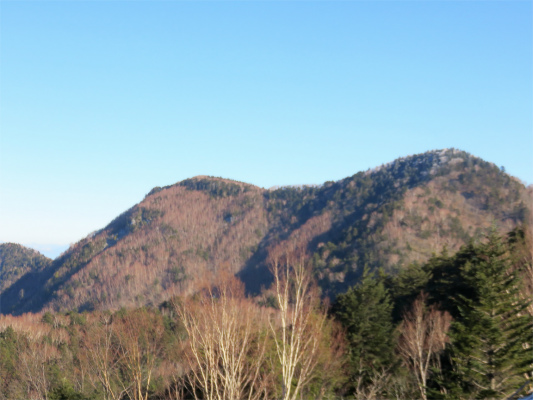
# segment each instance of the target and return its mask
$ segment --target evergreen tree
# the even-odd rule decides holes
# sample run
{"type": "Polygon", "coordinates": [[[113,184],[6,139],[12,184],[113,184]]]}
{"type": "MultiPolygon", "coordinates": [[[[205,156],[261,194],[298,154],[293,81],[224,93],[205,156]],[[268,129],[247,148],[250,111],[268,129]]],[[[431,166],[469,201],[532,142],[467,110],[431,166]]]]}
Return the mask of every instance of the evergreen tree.
{"type": "Polygon", "coordinates": [[[430,278],[430,272],[426,271],[422,266],[417,263],[413,263],[404,268],[398,270],[397,275],[385,277],[386,286],[388,287],[391,293],[393,301],[393,322],[400,322],[403,315],[415,300],[426,287],[430,278]]]}
{"type": "Polygon", "coordinates": [[[450,332],[451,344],[450,352],[453,369],[453,380],[458,384],[454,389],[460,389],[467,398],[506,398],[519,388],[525,381],[524,374],[532,371],[533,355],[531,351],[531,334],[532,322],[525,312],[528,303],[520,299],[518,277],[512,270],[506,247],[500,238],[492,231],[486,244],[479,246],[479,252],[471,252],[473,256],[462,265],[461,278],[470,289],[470,295],[458,294],[456,302],[458,313],[457,319],[453,324],[450,332]]]}
{"type": "Polygon", "coordinates": [[[464,246],[454,255],[449,255],[447,249],[443,249],[442,254],[432,256],[423,267],[424,271],[428,272],[431,276],[424,289],[430,296],[429,301],[430,304],[437,304],[440,309],[447,311],[451,314],[454,319],[459,318],[459,314],[457,298],[464,296],[468,298],[472,298],[472,288],[464,279],[462,275],[462,269],[465,264],[469,263],[478,258],[481,249],[472,241],[464,246]]]}
{"type": "Polygon", "coordinates": [[[17,365],[17,335],[11,326],[9,326],[0,333],[0,399],[9,398],[16,398],[19,387],[20,377],[18,376],[16,367],[17,365]]]}
{"type": "Polygon", "coordinates": [[[335,312],[338,318],[345,328],[347,333],[352,378],[356,395],[363,392],[365,387],[372,386],[371,392],[378,395],[384,383],[384,379],[394,361],[394,326],[392,322],[392,303],[388,292],[382,280],[377,279],[365,269],[362,279],[359,284],[338,297],[335,307],[335,312]]]}

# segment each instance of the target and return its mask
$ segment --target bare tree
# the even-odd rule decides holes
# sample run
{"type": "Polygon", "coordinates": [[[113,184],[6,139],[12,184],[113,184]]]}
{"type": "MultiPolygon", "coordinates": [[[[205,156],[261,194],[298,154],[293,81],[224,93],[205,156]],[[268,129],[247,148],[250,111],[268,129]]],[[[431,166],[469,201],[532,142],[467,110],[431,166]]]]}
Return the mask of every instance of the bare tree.
{"type": "Polygon", "coordinates": [[[279,311],[270,322],[270,327],[274,339],[277,357],[282,369],[282,400],[295,400],[317,365],[319,345],[326,316],[326,311],[319,308],[320,300],[317,289],[312,280],[310,271],[306,268],[304,255],[292,251],[283,255],[273,257],[271,264],[271,271],[274,277],[274,286],[276,301],[279,311]]]}
{"type": "Polygon", "coordinates": [[[261,367],[263,366],[266,346],[265,335],[261,339],[261,328],[263,324],[259,308],[245,297],[243,284],[235,278],[225,278],[219,286],[206,288],[194,299],[176,305],[179,316],[188,334],[189,346],[188,358],[191,366],[191,383],[193,394],[197,396],[196,388],[201,391],[205,399],[212,400],[258,399],[264,391],[261,367]]]}
{"type": "Polygon", "coordinates": [[[127,391],[128,387],[124,383],[120,383],[119,368],[122,357],[115,339],[113,326],[111,322],[111,316],[107,315],[101,315],[100,320],[90,324],[84,333],[81,350],[81,360],[86,367],[89,373],[88,375],[90,383],[96,388],[102,388],[104,397],[104,400],[120,400],[127,391]]]}
{"type": "Polygon", "coordinates": [[[384,389],[388,387],[392,378],[391,367],[382,367],[379,369],[374,369],[371,374],[369,374],[367,381],[363,381],[363,377],[360,375],[356,378],[355,387],[355,399],[361,399],[370,400],[381,399],[380,394],[383,393],[384,389]]]}
{"type": "Polygon", "coordinates": [[[434,305],[426,307],[427,294],[422,293],[414,302],[411,309],[404,314],[403,320],[399,328],[400,332],[400,336],[398,344],[398,350],[402,358],[412,371],[416,377],[417,385],[423,400],[427,400],[426,388],[428,373],[431,363],[437,360],[437,356],[444,348],[448,340],[447,332],[450,326],[452,318],[448,312],[444,312],[438,311],[434,305]]]}
{"type": "Polygon", "coordinates": [[[344,386],[348,382],[346,371],[348,361],[346,357],[347,352],[345,334],[341,324],[333,320],[327,319],[324,323],[317,353],[317,362],[313,373],[309,374],[307,378],[302,384],[302,388],[300,392],[300,398],[310,398],[312,394],[315,400],[321,400],[333,390],[344,386]]]}
{"type": "Polygon", "coordinates": [[[175,333],[175,339],[173,340],[165,346],[165,353],[162,362],[157,366],[156,375],[163,380],[164,384],[167,388],[170,399],[175,400],[181,400],[185,398],[187,376],[190,371],[185,355],[188,343],[180,337],[180,333],[175,333]]]}
{"type": "Polygon", "coordinates": [[[148,388],[153,377],[157,359],[161,357],[163,349],[162,343],[164,328],[160,316],[154,313],[151,313],[144,309],[139,309],[128,314],[121,319],[117,327],[117,338],[120,345],[119,349],[122,367],[123,367],[132,385],[123,387],[128,393],[129,397],[135,400],[148,400],[148,388]]]}
{"type": "Polygon", "coordinates": [[[48,400],[48,393],[51,388],[51,382],[47,371],[50,363],[59,358],[59,354],[57,350],[54,346],[38,341],[31,340],[26,338],[26,340],[19,342],[18,350],[19,358],[18,371],[22,379],[26,384],[26,395],[29,400],[48,400]]]}

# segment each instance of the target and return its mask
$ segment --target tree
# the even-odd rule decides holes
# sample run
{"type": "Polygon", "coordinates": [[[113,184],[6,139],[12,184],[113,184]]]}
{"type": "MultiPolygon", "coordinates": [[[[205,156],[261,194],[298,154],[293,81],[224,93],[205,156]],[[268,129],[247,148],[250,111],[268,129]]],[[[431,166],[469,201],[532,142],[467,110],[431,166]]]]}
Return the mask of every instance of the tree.
{"type": "Polygon", "coordinates": [[[134,400],[147,400],[148,398],[150,385],[158,359],[162,356],[164,328],[162,321],[161,315],[149,311],[145,309],[140,309],[128,313],[117,321],[116,334],[119,345],[120,363],[127,378],[126,382],[133,384],[124,387],[130,397],[134,400]]]}
{"type": "Polygon", "coordinates": [[[95,389],[103,391],[103,400],[119,400],[127,391],[127,385],[121,384],[120,373],[120,367],[121,355],[115,337],[114,326],[112,325],[111,316],[103,314],[100,318],[87,326],[83,335],[81,351],[81,360],[89,372],[88,376],[90,382],[95,389]]]}
{"type": "MultiPolygon", "coordinates": [[[[512,270],[520,274],[520,279],[522,283],[521,287],[520,287],[523,299],[527,300],[533,298],[533,222],[531,225],[518,227],[516,228],[508,234],[508,243],[511,254],[511,260],[513,265],[512,270]]],[[[533,319],[533,302],[530,302],[527,311],[533,319]]]]}
{"type": "Polygon", "coordinates": [[[194,396],[198,399],[196,389],[200,390],[204,399],[217,400],[258,399],[264,392],[262,369],[264,365],[266,344],[264,332],[261,332],[262,316],[258,307],[245,297],[243,284],[234,277],[228,277],[219,286],[206,288],[192,299],[175,305],[180,318],[188,335],[189,351],[187,355],[191,368],[190,381],[194,396]]]}
{"type": "Polygon", "coordinates": [[[531,334],[532,322],[526,311],[528,303],[520,297],[519,275],[511,268],[509,255],[500,237],[494,231],[489,235],[487,244],[479,245],[479,253],[462,265],[461,276],[464,281],[471,289],[471,296],[460,295],[456,300],[459,316],[450,329],[451,345],[450,349],[454,378],[460,385],[460,389],[466,397],[473,396],[484,398],[506,398],[519,388],[526,380],[525,373],[531,376],[533,361],[531,349],[532,339],[531,334]]]}
{"type": "Polygon", "coordinates": [[[479,249],[472,240],[467,245],[463,246],[455,255],[449,255],[446,247],[439,256],[435,255],[428,260],[423,269],[430,273],[430,278],[423,290],[429,294],[429,302],[439,304],[439,308],[448,311],[455,320],[459,316],[458,304],[455,299],[461,296],[472,297],[472,289],[462,277],[462,269],[465,264],[478,257],[479,249]]]}
{"type": "Polygon", "coordinates": [[[65,383],[53,389],[50,393],[49,400],[93,400],[90,398],[85,396],[81,393],[78,392],[67,383],[65,383]]]}
{"type": "Polygon", "coordinates": [[[274,286],[276,305],[279,311],[269,323],[274,340],[277,358],[281,366],[282,382],[282,400],[295,400],[310,379],[317,365],[319,348],[327,315],[325,309],[319,309],[320,298],[316,287],[313,283],[309,269],[305,262],[304,254],[293,251],[280,256],[274,256],[271,263],[271,271],[274,277],[274,286]]]}
{"type": "Polygon", "coordinates": [[[33,340],[30,338],[24,338],[27,340],[22,340],[18,342],[18,351],[19,357],[18,362],[19,374],[22,380],[26,385],[26,394],[28,399],[43,400],[48,400],[48,394],[52,386],[49,370],[49,368],[53,361],[59,358],[59,353],[55,347],[45,342],[38,340],[33,340]]]}
{"type": "Polygon", "coordinates": [[[302,386],[300,397],[305,399],[310,398],[317,400],[325,398],[331,398],[332,395],[337,398],[336,394],[345,388],[348,381],[347,373],[346,343],[344,330],[339,322],[328,318],[325,322],[323,326],[319,348],[317,351],[317,362],[314,371],[302,386]]]}
{"type": "Polygon", "coordinates": [[[418,388],[422,399],[427,400],[426,386],[430,367],[433,362],[438,362],[438,354],[443,351],[448,340],[447,334],[451,321],[450,313],[438,311],[434,305],[427,307],[427,294],[421,293],[419,297],[413,302],[411,309],[404,314],[403,320],[399,327],[400,335],[398,343],[398,352],[412,371],[416,378],[418,388]]]}
{"type": "Polygon", "coordinates": [[[417,263],[413,263],[404,268],[400,268],[395,275],[388,277],[385,283],[390,290],[394,305],[393,310],[393,318],[394,322],[398,322],[402,319],[407,307],[411,306],[420,293],[427,285],[431,274],[422,266],[417,263]]]}
{"type": "Polygon", "coordinates": [[[382,281],[376,278],[366,269],[358,285],[350,289],[344,294],[338,296],[335,308],[336,315],[347,331],[351,368],[351,373],[356,397],[367,398],[374,398],[380,394],[384,388],[394,361],[394,327],[392,321],[392,305],[390,297],[382,281]]]}
{"type": "Polygon", "coordinates": [[[18,336],[10,325],[0,332],[0,400],[6,400],[14,398],[23,397],[20,378],[17,372],[18,356],[17,347],[18,336]]]}

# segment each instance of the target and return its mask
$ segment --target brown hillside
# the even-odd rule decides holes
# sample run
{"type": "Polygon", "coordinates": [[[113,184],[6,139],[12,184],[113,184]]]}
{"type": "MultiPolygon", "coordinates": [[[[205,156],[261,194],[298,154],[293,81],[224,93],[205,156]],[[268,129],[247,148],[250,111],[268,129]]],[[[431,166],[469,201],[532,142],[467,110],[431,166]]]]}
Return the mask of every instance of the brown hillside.
{"type": "MultiPolygon", "coordinates": [[[[111,308],[161,302],[176,294],[185,293],[193,289],[199,281],[216,280],[218,270],[222,268],[237,273],[245,261],[255,249],[267,230],[267,225],[261,190],[247,185],[249,190],[234,196],[215,198],[204,192],[188,190],[181,186],[172,186],[148,196],[133,211],[129,223],[132,232],[94,256],[85,267],[71,276],[67,285],[56,292],[56,297],[52,303],[54,308],[111,308]],[[143,214],[155,216],[148,222],[143,219],[143,214]]],[[[113,235],[111,230],[107,229],[86,240],[96,243],[108,241],[113,235]]],[[[61,276],[64,270],[60,269],[56,272],[61,276]]]]}
{"type": "Polygon", "coordinates": [[[162,188],[154,188],[143,201],[118,217],[105,228],[76,244],[48,267],[14,283],[0,298],[3,313],[21,313],[26,311],[107,309],[160,303],[174,296],[193,292],[202,284],[216,281],[221,271],[237,274],[246,284],[249,291],[255,293],[269,285],[268,261],[271,254],[280,254],[296,247],[306,250],[324,293],[334,296],[356,283],[365,267],[394,271],[414,262],[423,262],[446,247],[452,252],[471,240],[479,240],[492,225],[505,232],[531,219],[531,191],[493,165],[462,151],[451,149],[430,152],[400,159],[375,169],[360,173],[337,182],[327,182],[320,186],[287,187],[269,190],[226,179],[199,176],[162,188]]]}

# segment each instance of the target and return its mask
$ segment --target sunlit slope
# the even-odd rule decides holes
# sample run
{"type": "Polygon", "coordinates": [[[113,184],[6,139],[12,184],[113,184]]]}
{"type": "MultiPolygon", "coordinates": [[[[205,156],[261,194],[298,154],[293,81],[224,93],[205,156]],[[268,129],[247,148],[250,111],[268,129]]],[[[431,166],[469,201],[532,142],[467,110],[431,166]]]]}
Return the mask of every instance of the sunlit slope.
{"type": "Polygon", "coordinates": [[[270,255],[299,246],[306,249],[318,279],[325,293],[332,295],[345,290],[356,282],[365,267],[393,270],[415,261],[422,262],[446,246],[451,252],[472,239],[480,238],[493,224],[504,232],[530,219],[531,195],[522,183],[504,173],[494,165],[459,150],[439,150],[400,159],[369,171],[361,172],[342,180],[313,187],[291,187],[267,190],[243,183],[218,178],[195,177],[164,188],[154,188],[142,202],[115,219],[109,226],[76,244],[37,277],[40,287],[22,298],[17,293],[25,289],[24,282],[17,282],[2,295],[2,312],[21,312],[46,308],[58,310],[79,309],[101,309],[161,302],[175,295],[191,292],[203,281],[215,281],[220,273],[238,274],[245,282],[250,292],[257,293],[271,282],[267,266],[270,255]]]}

